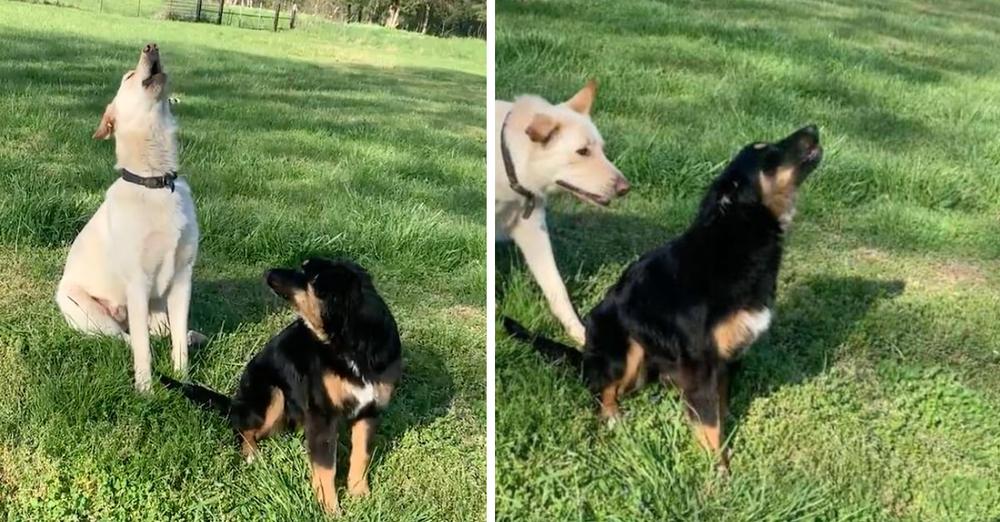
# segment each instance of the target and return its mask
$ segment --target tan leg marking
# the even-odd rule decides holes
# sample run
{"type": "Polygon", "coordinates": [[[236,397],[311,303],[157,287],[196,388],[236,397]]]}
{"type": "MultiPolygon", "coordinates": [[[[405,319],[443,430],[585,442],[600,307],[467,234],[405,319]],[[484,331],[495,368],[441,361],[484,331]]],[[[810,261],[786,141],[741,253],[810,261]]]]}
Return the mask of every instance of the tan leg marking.
{"type": "Polygon", "coordinates": [[[317,498],[326,512],[335,514],[340,512],[339,502],[334,484],[335,478],[335,469],[313,463],[312,466],[312,486],[317,498]]]}
{"type": "Polygon", "coordinates": [[[353,496],[367,496],[370,492],[367,477],[367,470],[370,459],[370,444],[374,433],[375,421],[369,418],[356,421],[351,427],[351,448],[348,479],[348,493],[353,496]]]}
{"type": "Polygon", "coordinates": [[[402,366],[402,361],[397,361],[388,367],[382,374],[378,376],[377,381],[374,383],[376,404],[380,407],[385,407],[390,400],[396,384],[401,376],[402,366]]]}
{"type": "Polygon", "coordinates": [[[644,362],[645,356],[645,349],[637,342],[630,338],[625,360],[625,367],[621,378],[608,384],[601,392],[600,396],[601,408],[601,417],[606,420],[621,416],[618,401],[619,397],[642,386],[645,380],[644,362]]]}
{"type": "Polygon", "coordinates": [[[753,342],[769,326],[770,318],[770,312],[765,309],[754,311],[744,309],[737,311],[722,319],[712,327],[712,337],[715,342],[717,353],[721,359],[728,360],[739,354],[741,350],[753,342]],[[763,314],[767,314],[765,319],[761,319],[763,314]]]}
{"type": "Polygon", "coordinates": [[[351,387],[344,379],[332,373],[328,373],[323,376],[324,386],[331,403],[339,408],[343,407],[347,400],[353,398],[353,396],[350,391],[351,387]]]}
{"type": "Polygon", "coordinates": [[[696,436],[699,442],[704,448],[717,453],[721,447],[721,430],[718,423],[712,424],[704,424],[699,420],[695,420],[694,425],[696,436]]]}
{"type": "Polygon", "coordinates": [[[264,420],[260,427],[253,429],[245,430],[240,433],[242,438],[241,453],[247,462],[252,462],[258,449],[257,441],[266,437],[275,430],[280,428],[283,419],[284,407],[284,395],[280,388],[272,388],[272,395],[271,400],[266,409],[264,415],[264,420]]]}
{"type": "Polygon", "coordinates": [[[746,326],[748,313],[743,309],[732,314],[715,325],[712,330],[712,336],[715,342],[718,355],[724,359],[728,359],[734,355],[739,349],[746,345],[749,340],[750,332],[746,326]]]}
{"type": "Polygon", "coordinates": [[[600,415],[603,420],[610,420],[620,417],[620,412],[618,402],[618,382],[612,382],[601,391],[600,398],[601,406],[600,415]]]}
{"type": "Polygon", "coordinates": [[[241,446],[241,454],[247,463],[249,463],[253,461],[258,450],[256,434],[256,430],[245,430],[240,432],[242,441],[241,446]]]}
{"type": "Polygon", "coordinates": [[[645,384],[645,369],[644,364],[645,354],[645,350],[637,341],[630,339],[628,351],[626,355],[625,370],[619,386],[619,394],[622,395],[630,391],[638,389],[645,384]]]}

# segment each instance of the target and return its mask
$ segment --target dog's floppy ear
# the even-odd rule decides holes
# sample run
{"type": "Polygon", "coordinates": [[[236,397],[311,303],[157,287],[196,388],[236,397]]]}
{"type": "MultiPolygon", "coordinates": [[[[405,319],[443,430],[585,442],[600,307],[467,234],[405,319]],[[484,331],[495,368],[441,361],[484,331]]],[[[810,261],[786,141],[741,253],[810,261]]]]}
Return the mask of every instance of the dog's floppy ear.
{"type": "Polygon", "coordinates": [[[596,96],[597,84],[595,80],[591,79],[587,81],[586,85],[571,98],[565,102],[568,107],[579,114],[589,115],[596,96]]]}
{"type": "Polygon", "coordinates": [[[113,134],[115,123],[115,112],[113,104],[109,104],[106,108],[99,124],[93,135],[93,139],[107,139],[113,134]]]}
{"type": "Polygon", "coordinates": [[[558,123],[551,117],[545,114],[538,113],[534,115],[531,122],[527,127],[525,132],[533,142],[545,144],[549,141],[558,128],[558,123]]]}

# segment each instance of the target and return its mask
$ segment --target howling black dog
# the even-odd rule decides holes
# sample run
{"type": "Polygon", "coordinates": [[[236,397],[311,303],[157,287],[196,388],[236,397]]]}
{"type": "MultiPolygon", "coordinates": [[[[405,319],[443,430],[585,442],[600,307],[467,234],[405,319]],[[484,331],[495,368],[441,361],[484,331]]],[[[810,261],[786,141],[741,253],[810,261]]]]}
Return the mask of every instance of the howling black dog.
{"type": "Polygon", "coordinates": [[[179,390],[190,399],[225,414],[240,439],[244,456],[250,461],[257,450],[257,442],[280,427],[303,426],[307,438],[314,490],[326,510],[336,512],[339,506],[334,484],[338,427],[340,420],[349,421],[351,429],[351,452],[347,484],[350,495],[366,495],[369,491],[366,473],[370,455],[370,443],[379,413],[387,404],[401,373],[401,346],[396,322],[364,269],[351,262],[314,258],[303,262],[301,270],[273,269],[266,273],[267,283],[275,293],[293,304],[299,317],[270,340],[264,348],[246,366],[233,399],[206,388],[161,377],[161,381],[169,388],[179,390]]]}
{"type": "Polygon", "coordinates": [[[797,190],[822,159],[818,128],[809,125],[776,143],[756,143],[745,146],[714,181],[702,201],[696,219],[682,235],[633,262],[586,319],[586,343],[582,351],[533,335],[508,317],[503,320],[511,336],[531,342],[544,355],[553,360],[567,360],[582,370],[583,378],[599,398],[602,416],[610,420],[619,416],[618,397],[654,379],[678,386],[686,403],[700,443],[719,455],[721,469],[728,469],[728,458],[722,450],[723,423],[728,407],[728,380],[731,363],[769,327],[782,251],[783,236],[794,214],[797,190]]]}

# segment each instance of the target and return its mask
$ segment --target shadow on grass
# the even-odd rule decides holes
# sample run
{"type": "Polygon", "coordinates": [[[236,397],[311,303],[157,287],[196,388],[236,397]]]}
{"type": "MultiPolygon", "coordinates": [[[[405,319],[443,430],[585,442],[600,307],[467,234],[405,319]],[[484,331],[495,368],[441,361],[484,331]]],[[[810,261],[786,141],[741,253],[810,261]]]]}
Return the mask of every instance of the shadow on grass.
{"type": "Polygon", "coordinates": [[[276,311],[288,308],[287,304],[275,297],[264,281],[263,276],[255,278],[239,278],[199,279],[196,272],[193,287],[190,324],[191,328],[210,336],[225,332],[240,324],[256,324],[276,311]]]}
{"type": "Polygon", "coordinates": [[[905,284],[902,280],[880,280],[851,277],[817,276],[797,283],[785,290],[780,289],[774,322],[770,332],[754,346],[740,363],[733,379],[731,413],[736,420],[747,412],[754,398],[767,395],[784,386],[803,382],[823,372],[837,357],[837,351],[855,330],[854,326],[882,301],[893,299],[903,293],[905,284]]]}

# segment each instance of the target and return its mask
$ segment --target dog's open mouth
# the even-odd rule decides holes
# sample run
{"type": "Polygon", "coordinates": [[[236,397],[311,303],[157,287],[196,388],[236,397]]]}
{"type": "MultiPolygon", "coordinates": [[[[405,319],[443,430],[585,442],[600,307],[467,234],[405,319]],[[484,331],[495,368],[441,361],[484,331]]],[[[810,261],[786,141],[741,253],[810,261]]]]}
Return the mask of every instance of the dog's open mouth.
{"type": "Polygon", "coordinates": [[[593,203],[605,207],[610,204],[610,198],[606,196],[602,196],[585,190],[561,180],[557,180],[556,184],[574,195],[583,201],[593,203]]]}
{"type": "Polygon", "coordinates": [[[158,56],[152,56],[148,58],[150,62],[148,75],[142,82],[144,87],[148,87],[155,81],[157,76],[163,73],[162,65],[158,56]]]}
{"type": "Polygon", "coordinates": [[[817,145],[816,146],[810,147],[805,153],[802,159],[802,163],[809,163],[818,160],[822,154],[822,148],[817,145]]]}

